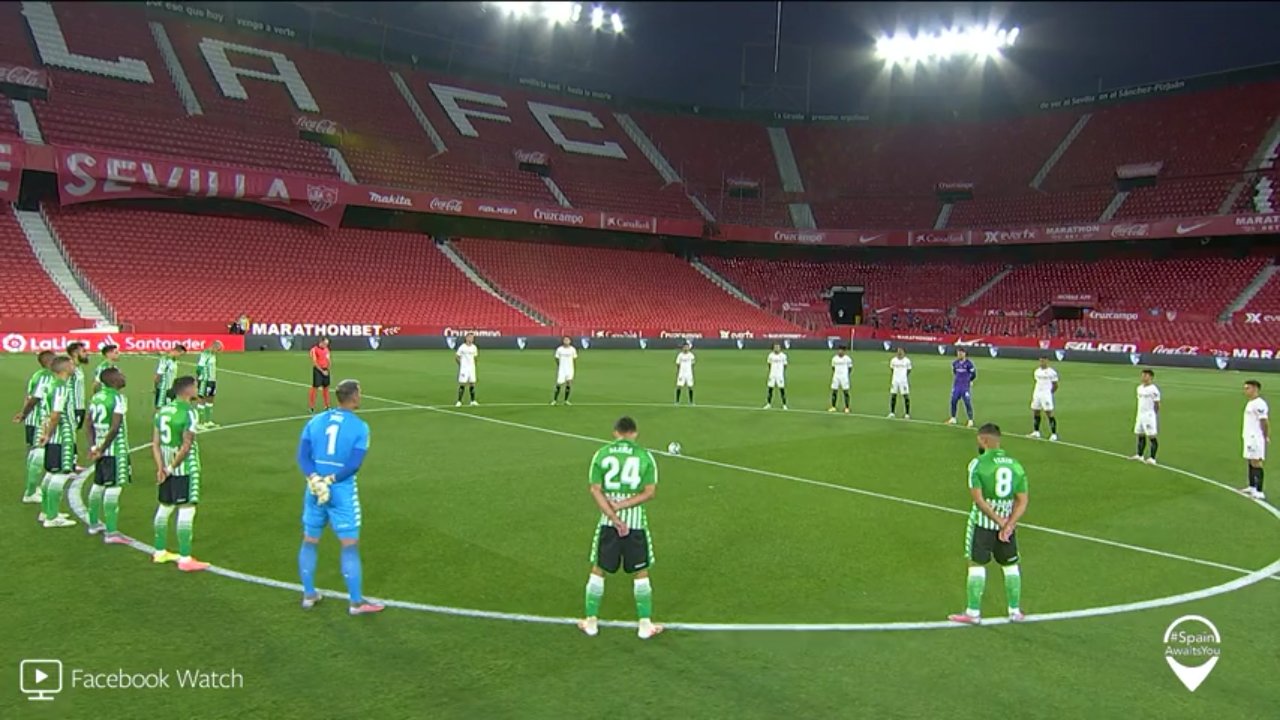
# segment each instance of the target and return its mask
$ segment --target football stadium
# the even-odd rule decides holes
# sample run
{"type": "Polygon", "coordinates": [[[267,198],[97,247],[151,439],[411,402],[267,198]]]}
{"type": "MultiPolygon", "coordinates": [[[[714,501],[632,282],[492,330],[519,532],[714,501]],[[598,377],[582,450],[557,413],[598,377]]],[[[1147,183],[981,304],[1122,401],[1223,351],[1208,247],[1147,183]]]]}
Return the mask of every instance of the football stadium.
{"type": "Polygon", "coordinates": [[[1266,481],[1270,391],[1280,384],[1280,52],[1273,41],[1280,11],[1266,3],[955,3],[199,2],[0,2],[0,369],[13,427],[2,434],[0,718],[596,718],[616,712],[655,718],[1276,718],[1280,597],[1280,488],[1266,481]]]}

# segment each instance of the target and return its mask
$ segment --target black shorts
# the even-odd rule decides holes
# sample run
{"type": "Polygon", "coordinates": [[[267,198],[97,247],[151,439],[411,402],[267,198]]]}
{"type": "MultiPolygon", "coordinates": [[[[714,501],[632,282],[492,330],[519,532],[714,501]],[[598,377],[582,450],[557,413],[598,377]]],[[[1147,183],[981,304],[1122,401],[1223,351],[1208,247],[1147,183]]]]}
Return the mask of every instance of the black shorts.
{"type": "Polygon", "coordinates": [[[651,545],[646,530],[631,530],[625,537],[619,537],[615,528],[611,526],[599,526],[591,559],[592,563],[609,573],[616,573],[620,566],[629,574],[648,569],[653,561],[651,545]]]}
{"type": "Polygon", "coordinates": [[[117,457],[105,456],[98,459],[95,464],[94,479],[94,484],[106,487],[114,487],[128,484],[131,480],[131,461],[129,456],[117,457]]]}
{"type": "Polygon", "coordinates": [[[86,410],[80,409],[75,410],[76,424],[77,429],[83,429],[86,415],[86,410]]]}
{"type": "Polygon", "coordinates": [[[75,472],[75,448],[73,444],[69,446],[61,444],[47,443],[44,447],[44,467],[46,472],[54,474],[69,474],[75,472]]]}
{"type": "Polygon", "coordinates": [[[990,561],[993,556],[998,564],[1003,566],[1017,563],[1019,559],[1016,535],[1016,531],[1011,535],[1008,542],[1001,542],[998,537],[998,531],[980,527],[970,526],[968,532],[966,552],[969,560],[980,565],[984,565],[990,561]]]}
{"type": "Polygon", "coordinates": [[[198,393],[199,397],[213,399],[216,395],[216,381],[200,381],[198,385],[198,393]]]}
{"type": "Polygon", "coordinates": [[[321,372],[320,369],[313,367],[312,382],[311,387],[316,388],[325,388],[330,387],[330,373],[321,372]]]}
{"type": "Polygon", "coordinates": [[[37,428],[34,426],[24,426],[24,431],[25,441],[28,448],[34,447],[35,443],[36,433],[37,428]]]}
{"type": "Polygon", "coordinates": [[[161,387],[157,386],[155,392],[154,404],[156,408],[161,407],[169,402],[172,402],[176,397],[171,388],[162,390],[161,387]]]}
{"type": "Polygon", "coordinates": [[[158,502],[163,505],[172,505],[195,504],[199,497],[193,492],[192,477],[188,475],[184,476],[171,475],[158,486],[158,502]]]}

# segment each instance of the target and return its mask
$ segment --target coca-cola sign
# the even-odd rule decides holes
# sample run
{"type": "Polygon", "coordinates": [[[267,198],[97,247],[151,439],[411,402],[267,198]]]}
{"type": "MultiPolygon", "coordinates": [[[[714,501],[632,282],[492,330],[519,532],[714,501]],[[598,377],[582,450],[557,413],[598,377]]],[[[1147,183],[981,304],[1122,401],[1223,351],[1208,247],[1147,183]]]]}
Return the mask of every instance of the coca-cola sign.
{"type": "Polygon", "coordinates": [[[1111,237],[1117,239],[1143,238],[1149,236],[1151,227],[1149,223],[1120,223],[1113,226],[1111,230],[1111,237]]]}
{"type": "Polygon", "coordinates": [[[334,136],[342,135],[344,131],[341,125],[335,121],[329,119],[302,115],[299,115],[294,117],[294,124],[297,129],[304,132],[334,136]]]}
{"type": "Polygon", "coordinates": [[[20,65],[14,65],[0,64],[0,86],[9,86],[47,91],[49,87],[49,76],[47,71],[20,65]]]}
{"type": "Polygon", "coordinates": [[[433,197],[428,205],[431,212],[444,212],[458,214],[463,213],[463,204],[461,200],[457,199],[450,199],[433,197]]]}
{"type": "Polygon", "coordinates": [[[1169,346],[1162,344],[1158,344],[1152,348],[1151,352],[1155,354],[1196,356],[1200,354],[1200,347],[1193,345],[1169,346]]]}
{"type": "Polygon", "coordinates": [[[515,149],[512,154],[518,163],[523,164],[541,166],[545,166],[549,165],[549,157],[547,153],[539,151],[530,151],[519,149],[515,149]]]}

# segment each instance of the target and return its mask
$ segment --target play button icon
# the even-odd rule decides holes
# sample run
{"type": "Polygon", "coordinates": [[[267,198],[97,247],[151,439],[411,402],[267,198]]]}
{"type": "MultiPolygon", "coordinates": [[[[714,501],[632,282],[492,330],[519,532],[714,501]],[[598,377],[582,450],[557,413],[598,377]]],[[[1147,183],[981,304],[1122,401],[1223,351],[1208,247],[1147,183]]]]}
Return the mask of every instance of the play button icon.
{"type": "Polygon", "coordinates": [[[61,660],[51,659],[27,659],[20,662],[20,689],[22,693],[27,695],[29,700],[52,700],[62,689],[63,666],[61,660]]]}
{"type": "Polygon", "coordinates": [[[50,677],[49,674],[38,668],[36,668],[34,674],[35,683],[39,684],[43,682],[50,677]]]}

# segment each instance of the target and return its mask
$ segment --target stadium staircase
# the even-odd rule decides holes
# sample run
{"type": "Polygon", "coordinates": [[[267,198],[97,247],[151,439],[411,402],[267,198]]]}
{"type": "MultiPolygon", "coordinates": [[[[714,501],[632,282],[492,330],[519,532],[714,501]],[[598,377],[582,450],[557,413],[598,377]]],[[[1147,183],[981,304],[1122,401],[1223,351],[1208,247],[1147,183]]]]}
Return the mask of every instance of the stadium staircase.
{"type": "Polygon", "coordinates": [[[204,114],[204,110],[174,49],[164,25],[158,22],[150,22],[149,27],[168,74],[174,85],[179,97],[188,116],[199,116],[204,114]]]}
{"type": "Polygon", "coordinates": [[[1274,180],[1264,172],[1273,171],[1280,156],[1280,116],[1277,116],[1248,163],[1245,174],[1241,180],[1233,185],[1229,193],[1218,208],[1218,214],[1228,214],[1235,210],[1245,211],[1272,212],[1273,205],[1271,201],[1273,196],[1274,180]],[[1247,202],[1238,204],[1243,195],[1247,202]]]}
{"type": "Polygon", "coordinates": [[[1113,219],[1129,196],[1129,191],[1117,191],[1098,219],[1101,222],[1107,222],[1113,219]]]}
{"type": "Polygon", "coordinates": [[[817,229],[817,223],[812,211],[811,206],[807,203],[789,203],[787,207],[794,227],[798,229],[817,229]]]}
{"type": "Polygon", "coordinates": [[[29,144],[41,145],[45,144],[44,136],[40,129],[39,123],[34,110],[29,102],[15,98],[10,101],[20,137],[29,144]]]}
{"type": "Polygon", "coordinates": [[[690,259],[690,264],[703,275],[734,297],[754,307],[760,308],[760,304],[727,279],[708,266],[699,259],[695,257],[690,259]]]}
{"type": "Polygon", "coordinates": [[[426,114],[399,72],[391,69],[390,76],[397,91],[400,95],[431,143],[437,155],[447,152],[447,148],[442,137],[426,114]]]}
{"type": "Polygon", "coordinates": [[[694,193],[688,191],[682,178],[675,170],[669,161],[648,135],[639,126],[631,116],[625,113],[615,113],[615,118],[623,130],[668,185],[678,185],[685,190],[688,199],[702,218],[708,222],[716,223],[716,217],[701,199],[694,193]]]}
{"type": "Polygon", "coordinates": [[[67,300],[81,319],[98,324],[106,324],[111,316],[110,308],[71,262],[55,232],[42,211],[18,209],[15,205],[14,214],[40,266],[56,288],[67,300]],[[96,300],[90,293],[98,296],[96,300]]]}
{"type": "Polygon", "coordinates": [[[770,143],[784,191],[790,193],[805,193],[803,182],[790,141],[785,128],[779,127],[769,127],[767,131],[770,143]]]}
{"type": "Polygon", "coordinates": [[[437,246],[442,253],[477,286],[481,289],[506,303],[540,325],[545,326],[551,325],[551,321],[520,300],[488,280],[479,271],[467,258],[459,253],[448,240],[444,239],[438,242],[437,246]]]}
{"type": "Polygon", "coordinates": [[[0,328],[35,329],[42,329],[48,324],[50,330],[62,330],[82,323],[75,308],[43,267],[18,221],[11,206],[0,203],[0,328]]]}
{"type": "Polygon", "coordinates": [[[1029,184],[1031,188],[1039,190],[1042,184],[1053,168],[1070,147],[1073,142],[1078,138],[1091,117],[1092,113],[1084,113],[1076,121],[1063,139],[1056,147],[1033,177],[1029,184]]]}
{"type": "Polygon", "coordinates": [[[971,294],[959,303],[960,306],[969,306],[976,302],[985,294],[989,291],[1005,278],[1013,270],[1012,266],[1006,266],[1000,270],[971,294]]]}
{"type": "MultiPolygon", "coordinates": [[[[1264,288],[1277,285],[1271,281],[1277,276],[1278,265],[1270,264],[1261,269],[1249,284],[1241,292],[1223,312],[1218,318],[1220,322],[1227,322],[1231,320],[1234,313],[1243,311],[1261,294],[1264,288]]],[[[1259,303],[1263,306],[1263,311],[1271,310],[1271,303],[1259,303]]]]}
{"type": "Polygon", "coordinates": [[[933,226],[933,230],[941,230],[946,228],[954,206],[952,202],[943,203],[935,220],[933,226]]]}

